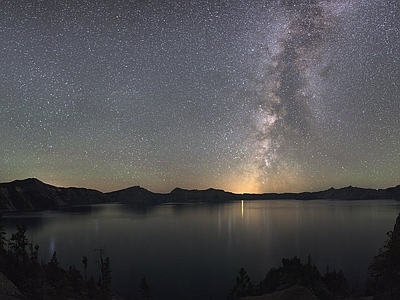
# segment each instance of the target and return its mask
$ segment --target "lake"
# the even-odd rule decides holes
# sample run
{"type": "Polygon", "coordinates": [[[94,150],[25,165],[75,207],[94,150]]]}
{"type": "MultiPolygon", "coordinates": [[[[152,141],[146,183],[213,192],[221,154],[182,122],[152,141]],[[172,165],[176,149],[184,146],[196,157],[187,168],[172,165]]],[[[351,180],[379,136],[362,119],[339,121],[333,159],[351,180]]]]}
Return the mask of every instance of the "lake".
{"type": "Polygon", "coordinates": [[[76,212],[51,212],[7,213],[3,215],[6,230],[9,235],[16,231],[16,224],[28,224],[28,238],[40,245],[40,256],[48,262],[55,250],[59,261],[64,268],[74,265],[83,273],[82,256],[88,256],[88,274],[98,275],[98,249],[103,247],[111,262],[113,291],[128,299],[138,296],[140,279],[145,276],[155,299],[225,299],[234,283],[240,267],[244,267],[249,275],[253,284],[258,284],[271,267],[280,267],[282,258],[291,258],[297,255],[305,263],[309,253],[321,272],[325,273],[326,266],[337,270],[342,269],[351,284],[364,284],[369,263],[386,239],[386,232],[392,230],[400,210],[400,202],[388,200],[348,201],[318,200],[309,201],[283,200],[240,201],[217,204],[165,205],[138,208],[121,204],[95,205],[84,211],[76,212]]]}

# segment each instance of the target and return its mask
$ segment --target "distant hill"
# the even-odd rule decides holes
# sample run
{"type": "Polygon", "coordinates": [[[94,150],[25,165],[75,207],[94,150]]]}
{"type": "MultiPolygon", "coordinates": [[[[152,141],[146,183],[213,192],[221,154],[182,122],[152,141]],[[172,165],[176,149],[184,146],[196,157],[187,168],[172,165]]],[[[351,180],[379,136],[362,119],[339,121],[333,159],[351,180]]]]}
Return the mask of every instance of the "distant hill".
{"type": "Polygon", "coordinates": [[[188,190],[177,188],[167,194],[155,193],[138,186],[136,186],[112,192],[106,193],[91,189],[70,187],[72,188],[62,188],[46,184],[35,178],[24,179],[6,183],[0,183],[0,211],[7,211],[40,210],[53,210],[76,205],[83,205],[107,203],[125,203],[145,205],[151,205],[165,203],[188,203],[201,202],[216,203],[237,200],[246,200],[293,199],[302,200],[325,199],[352,200],[385,199],[393,199],[400,200],[400,185],[391,188],[383,189],[368,189],[352,187],[351,186],[339,189],[331,188],[325,191],[296,193],[284,193],[280,194],[276,193],[254,194],[236,194],[217,189],[197,190],[188,190]]]}
{"type": "Polygon", "coordinates": [[[139,186],[134,186],[125,189],[112,192],[105,194],[110,198],[115,200],[116,202],[132,204],[161,204],[165,194],[160,194],[151,192],[139,186]]]}
{"type": "Polygon", "coordinates": [[[240,199],[241,195],[231,193],[216,189],[198,190],[187,190],[176,188],[174,190],[167,194],[154,193],[138,186],[137,186],[113,192],[106,194],[109,196],[115,201],[124,203],[147,204],[174,203],[183,203],[206,202],[222,202],[240,199]]]}
{"type": "Polygon", "coordinates": [[[12,182],[0,184],[0,210],[6,210],[10,211],[17,210],[35,210],[56,209],[62,207],[76,205],[83,205],[99,203],[106,203],[111,200],[106,195],[99,191],[83,188],[61,188],[46,184],[34,178],[30,178],[23,180],[17,180],[12,182]]]}
{"type": "Polygon", "coordinates": [[[284,199],[307,200],[325,199],[346,200],[358,200],[387,199],[391,199],[400,200],[400,185],[385,189],[377,189],[359,188],[350,186],[338,189],[333,188],[323,191],[313,192],[291,193],[285,193],[279,194],[275,193],[257,194],[244,194],[242,198],[247,200],[252,199],[284,199]]]}

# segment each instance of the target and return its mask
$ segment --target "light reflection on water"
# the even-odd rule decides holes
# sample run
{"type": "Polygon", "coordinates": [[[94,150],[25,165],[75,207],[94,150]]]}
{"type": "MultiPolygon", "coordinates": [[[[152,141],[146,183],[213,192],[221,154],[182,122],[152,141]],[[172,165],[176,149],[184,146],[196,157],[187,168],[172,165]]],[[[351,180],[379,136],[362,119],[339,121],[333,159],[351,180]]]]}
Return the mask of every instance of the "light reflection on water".
{"type": "Polygon", "coordinates": [[[368,264],[386,239],[386,232],[392,229],[400,208],[400,202],[387,200],[371,201],[334,201],[318,200],[312,201],[272,200],[266,201],[241,201],[223,204],[165,205],[139,208],[121,204],[95,205],[86,210],[71,212],[43,212],[4,214],[5,228],[9,234],[15,231],[16,224],[24,223],[29,226],[28,237],[40,245],[40,254],[46,261],[50,260],[53,251],[57,251],[58,260],[65,267],[75,265],[83,274],[82,255],[88,256],[88,274],[98,275],[97,258],[94,250],[105,246],[113,271],[113,288],[124,296],[136,295],[141,277],[145,276],[155,299],[188,299],[208,299],[209,294],[215,299],[224,299],[233,285],[239,269],[242,265],[248,272],[254,284],[259,283],[271,267],[278,267],[283,257],[290,258],[296,255],[305,261],[309,253],[321,271],[328,265],[333,269],[343,269],[346,275],[353,283],[357,280],[362,285],[368,264]]]}

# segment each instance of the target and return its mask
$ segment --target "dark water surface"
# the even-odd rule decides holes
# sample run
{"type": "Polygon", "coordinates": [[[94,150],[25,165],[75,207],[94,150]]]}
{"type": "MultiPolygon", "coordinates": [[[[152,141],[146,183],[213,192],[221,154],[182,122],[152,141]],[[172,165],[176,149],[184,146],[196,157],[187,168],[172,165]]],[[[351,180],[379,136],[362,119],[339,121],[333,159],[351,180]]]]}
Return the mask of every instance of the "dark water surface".
{"type": "Polygon", "coordinates": [[[56,250],[59,261],[65,269],[74,264],[83,274],[82,255],[88,256],[88,275],[93,274],[97,278],[99,272],[97,264],[98,256],[93,249],[105,247],[106,255],[110,257],[114,291],[127,299],[138,295],[140,278],[144,276],[152,289],[153,299],[210,299],[225,299],[241,267],[245,267],[254,285],[258,284],[271,267],[280,267],[282,257],[291,258],[296,255],[306,262],[309,253],[323,274],[328,264],[331,269],[342,269],[351,283],[363,284],[369,263],[386,239],[386,232],[393,229],[396,218],[400,211],[400,202],[388,200],[350,201],[317,200],[313,201],[270,200],[266,201],[241,201],[221,204],[163,205],[139,209],[126,205],[113,204],[92,206],[90,210],[83,212],[44,212],[4,214],[6,233],[15,232],[16,223],[29,225],[28,237],[40,245],[41,257],[48,261],[56,250]]]}

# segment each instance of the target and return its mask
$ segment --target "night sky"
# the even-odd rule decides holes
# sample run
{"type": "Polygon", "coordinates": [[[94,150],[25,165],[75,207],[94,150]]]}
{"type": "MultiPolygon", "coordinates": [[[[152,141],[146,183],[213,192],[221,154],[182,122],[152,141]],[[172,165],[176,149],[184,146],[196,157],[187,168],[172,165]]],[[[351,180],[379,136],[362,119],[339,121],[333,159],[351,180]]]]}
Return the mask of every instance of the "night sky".
{"type": "Polygon", "coordinates": [[[76,186],[108,191],[139,185],[155,192],[168,192],[177,187],[192,189],[218,188],[235,192],[260,192],[311,191],[351,185],[361,187],[384,188],[400,184],[400,2],[396,0],[312,0],[252,1],[150,0],[90,1],[46,0],[40,1],[0,0],[0,182],[33,177],[57,186],[76,186]]]}

